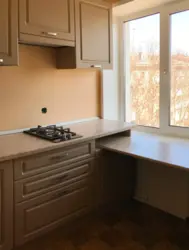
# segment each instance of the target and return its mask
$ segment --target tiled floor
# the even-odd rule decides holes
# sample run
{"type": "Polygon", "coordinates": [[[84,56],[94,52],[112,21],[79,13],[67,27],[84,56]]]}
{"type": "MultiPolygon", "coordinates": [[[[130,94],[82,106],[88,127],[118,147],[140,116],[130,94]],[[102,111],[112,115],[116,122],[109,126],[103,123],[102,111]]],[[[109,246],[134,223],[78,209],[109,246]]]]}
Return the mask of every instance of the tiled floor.
{"type": "Polygon", "coordinates": [[[26,250],[103,250],[189,250],[189,230],[186,225],[185,222],[179,219],[143,204],[136,202],[132,202],[131,204],[121,208],[112,208],[111,211],[89,216],[81,220],[74,224],[74,228],[68,232],[64,229],[59,229],[35,241],[30,243],[19,249],[26,250]]]}

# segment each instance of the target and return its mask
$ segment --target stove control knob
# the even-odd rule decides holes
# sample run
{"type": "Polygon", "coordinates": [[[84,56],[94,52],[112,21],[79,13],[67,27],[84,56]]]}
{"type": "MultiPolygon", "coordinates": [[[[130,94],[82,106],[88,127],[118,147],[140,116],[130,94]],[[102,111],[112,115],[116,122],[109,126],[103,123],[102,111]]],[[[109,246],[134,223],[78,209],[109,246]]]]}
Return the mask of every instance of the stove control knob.
{"type": "Polygon", "coordinates": [[[63,133],[62,138],[65,142],[67,140],[67,136],[64,134],[63,133]]]}
{"type": "Polygon", "coordinates": [[[72,137],[71,133],[68,133],[67,135],[67,139],[70,140],[72,139],[72,137]]]}

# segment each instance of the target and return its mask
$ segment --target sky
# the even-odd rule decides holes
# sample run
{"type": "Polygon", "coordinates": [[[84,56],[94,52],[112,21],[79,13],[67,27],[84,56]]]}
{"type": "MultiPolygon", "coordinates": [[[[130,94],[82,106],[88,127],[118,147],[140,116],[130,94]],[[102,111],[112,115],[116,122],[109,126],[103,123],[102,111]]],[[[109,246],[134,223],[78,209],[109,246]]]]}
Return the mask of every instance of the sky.
{"type": "MultiPolygon", "coordinates": [[[[152,41],[156,44],[156,53],[159,53],[160,35],[160,14],[156,14],[154,15],[127,22],[129,23],[130,33],[130,37],[131,49],[137,50],[145,52],[146,48],[146,43],[152,41]]],[[[171,22],[171,48],[173,54],[177,51],[184,51],[189,54],[189,11],[185,11],[179,13],[173,14],[170,16],[171,22]]]]}
{"type": "Polygon", "coordinates": [[[186,11],[178,13],[172,15],[171,18],[171,37],[172,49],[173,51],[179,49],[180,49],[189,53],[189,15],[189,11],[186,11]]]}

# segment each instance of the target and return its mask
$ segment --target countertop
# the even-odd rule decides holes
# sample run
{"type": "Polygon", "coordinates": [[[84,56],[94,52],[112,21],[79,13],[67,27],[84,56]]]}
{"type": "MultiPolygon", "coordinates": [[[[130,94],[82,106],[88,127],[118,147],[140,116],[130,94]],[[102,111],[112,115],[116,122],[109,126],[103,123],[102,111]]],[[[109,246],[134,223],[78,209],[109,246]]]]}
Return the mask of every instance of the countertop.
{"type": "Polygon", "coordinates": [[[147,159],[148,160],[157,162],[162,163],[170,167],[180,168],[185,170],[189,170],[189,139],[183,139],[158,135],[134,131],[133,130],[130,137],[125,137],[117,135],[113,136],[109,138],[102,138],[97,145],[101,148],[112,151],[127,155],[130,155],[137,158],[147,159]]]}
{"type": "Polygon", "coordinates": [[[114,121],[99,119],[100,120],[95,120],[88,122],[84,122],[76,124],[70,125],[71,130],[83,136],[82,138],[72,140],[64,142],[58,143],[54,143],[22,133],[7,135],[0,136],[0,162],[17,158],[35,153],[45,152],[46,151],[71,145],[89,140],[100,138],[106,136],[117,133],[129,130],[134,126],[130,123],[126,123],[119,121],[114,121]]]}

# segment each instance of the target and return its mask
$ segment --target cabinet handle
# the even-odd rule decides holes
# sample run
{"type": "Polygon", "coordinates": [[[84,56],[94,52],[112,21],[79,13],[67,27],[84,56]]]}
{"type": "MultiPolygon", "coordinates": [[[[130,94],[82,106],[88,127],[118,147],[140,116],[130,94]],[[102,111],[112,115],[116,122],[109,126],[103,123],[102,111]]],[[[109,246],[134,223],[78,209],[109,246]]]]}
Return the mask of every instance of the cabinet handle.
{"type": "Polygon", "coordinates": [[[2,59],[0,59],[0,64],[3,64],[4,60],[2,59]]]}
{"type": "Polygon", "coordinates": [[[70,176],[67,174],[66,174],[62,176],[57,178],[51,182],[53,182],[53,185],[54,183],[57,184],[61,183],[62,182],[70,176]]]}
{"type": "Polygon", "coordinates": [[[43,35],[51,36],[56,37],[57,35],[57,33],[55,32],[42,32],[43,35]]]}
{"type": "Polygon", "coordinates": [[[60,192],[56,194],[52,195],[52,198],[57,198],[61,197],[70,193],[70,191],[69,190],[65,190],[65,191],[60,192]]]}
{"type": "Polygon", "coordinates": [[[102,68],[102,66],[100,65],[91,65],[91,68],[102,68]]]}
{"type": "Polygon", "coordinates": [[[49,159],[52,161],[59,161],[63,160],[70,155],[67,153],[62,156],[54,156],[49,159]]]}

